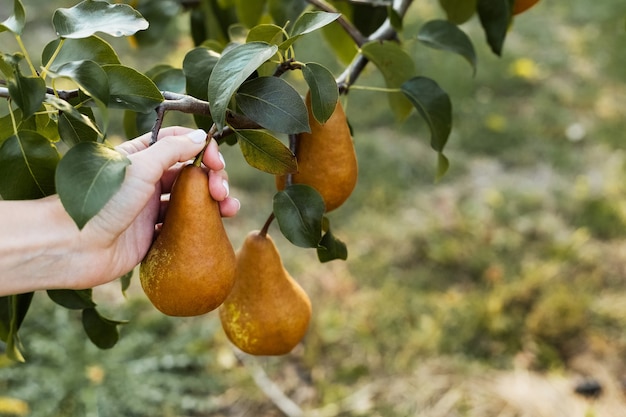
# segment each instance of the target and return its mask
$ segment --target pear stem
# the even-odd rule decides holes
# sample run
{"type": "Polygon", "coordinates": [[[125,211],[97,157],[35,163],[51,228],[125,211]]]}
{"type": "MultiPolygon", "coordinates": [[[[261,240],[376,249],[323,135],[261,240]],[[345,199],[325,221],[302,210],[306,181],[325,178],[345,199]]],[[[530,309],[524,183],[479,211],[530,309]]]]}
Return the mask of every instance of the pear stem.
{"type": "Polygon", "coordinates": [[[269,228],[272,222],[275,218],[275,216],[273,212],[269,215],[269,216],[259,233],[260,236],[264,237],[267,235],[268,231],[269,228]]]}
{"type": "Polygon", "coordinates": [[[203,148],[198,154],[195,158],[193,162],[193,165],[197,167],[200,167],[202,162],[203,157],[206,150],[210,141],[209,139],[208,141],[209,136],[207,134],[207,139],[205,144],[203,148]]]}
{"type": "MultiPolygon", "coordinates": [[[[293,155],[297,155],[298,148],[299,144],[299,136],[295,134],[290,134],[289,137],[289,147],[293,155]]],[[[287,173],[286,178],[286,187],[292,185],[293,181],[293,174],[291,173],[287,173]]]]}
{"type": "Polygon", "coordinates": [[[199,167],[201,166],[203,157],[206,150],[217,129],[216,125],[214,124],[213,124],[206,137],[206,141],[204,146],[202,150],[196,156],[193,162],[193,166],[199,167]]]}

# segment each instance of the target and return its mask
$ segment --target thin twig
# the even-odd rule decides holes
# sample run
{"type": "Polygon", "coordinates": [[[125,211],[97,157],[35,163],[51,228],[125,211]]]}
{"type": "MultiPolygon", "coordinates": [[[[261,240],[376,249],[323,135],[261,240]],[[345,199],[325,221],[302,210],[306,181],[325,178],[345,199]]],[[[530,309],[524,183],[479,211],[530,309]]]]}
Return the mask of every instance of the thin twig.
{"type": "Polygon", "coordinates": [[[280,387],[273,381],[269,377],[256,358],[241,351],[233,346],[233,350],[235,355],[240,361],[249,371],[256,385],[280,411],[288,417],[303,417],[304,413],[302,409],[282,391],[280,387]]]}
{"type": "MultiPolygon", "coordinates": [[[[341,15],[337,20],[337,21],[342,27],[346,32],[353,40],[358,47],[361,47],[368,39],[350,22],[341,15]]],[[[331,13],[340,13],[333,6],[327,3],[323,0],[308,0],[306,1],[319,9],[331,13]]]]}
{"type": "Polygon", "coordinates": [[[274,213],[272,211],[268,217],[262,228],[258,234],[264,237],[267,235],[269,228],[275,217],[274,213]]]}
{"type": "MultiPolygon", "coordinates": [[[[211,116],[210,103],[188,95],[164,91],[162,92],[164,99],[155,109],[157,113],[157,120],[152,130],[152,141],[156,138],[166,112],[172,110],[190,114],[211,116]]],[[[359,47],[367,42],[389,40],[397,38],[397,34],[390,22],[389,18],[373,33],[368,37],[364,37],[351,23],[341,16],[338,21],[359,47]]],[[[359,53],[348,67],[336,79],[340,94],[347,94],[351,85],[355,83],[366,66],[369,60],[359,53]]],[[[258,124],[244,116],[236,113],[228,112],[226,116],[228,123],[235,128],[249,129],[262,128],[258,124]]],[[[79,90],[56,90],[48,89],[47,93],[67,101],[79,95],[79,90]]],[[[393,9],[400,16],[404,16],[413,0],[393,0],[393,9]]],[[[305,0],[321,10],[332,12],[337,12],[334,8],[323,0],[305,0]]],[[[277,71],[295,69],[298,64],[292,61],[287,61],[284,66],[277,71]]],[[[226,128],[220,135],[215,134],[216,141],[233,133],[232,129],[226,128]]],[[[8,88],[0,86],[0,97],[10,98],[8,88]]],[[[86,101],[84,105],[93,106],[92,101],[86,101]]],[[[6,85],[6,81],[0,79],[0,85],[6,85]]]]}
{"type": "Polygon", "coordinates": [[[151,130],[151,139],[149,144],[150,146],[156,143],[158,139],[158,134],[162,126],[166,111],[164,107],[158,106],[156,109],[156,113],[157,115],[155,121],[151,130]]]}
{"type": "MultiPolygon", "coordinates": [[[[347,94],[350,86],[355,83],[366,66],[369,61],[360,52],[341,75],[336,80],[341,94],[347,94]]],[[[383,24],[373,33],[367,38],[365,43],[373,41],[380,41],[396,39],[398,34],[391,24],[390,18],[387,18],[383,24]]],[[[403,17],[406,13],[413,0],[394,0],[393,8],[399,16],[403,17]]]]}

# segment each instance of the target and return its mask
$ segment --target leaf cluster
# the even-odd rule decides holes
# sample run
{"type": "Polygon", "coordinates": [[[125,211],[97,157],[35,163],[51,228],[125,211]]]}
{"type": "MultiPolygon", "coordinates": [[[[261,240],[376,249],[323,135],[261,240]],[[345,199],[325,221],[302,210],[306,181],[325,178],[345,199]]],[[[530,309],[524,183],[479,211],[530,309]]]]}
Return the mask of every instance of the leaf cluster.
{"type": "MultiPolygon", "coordinates": [[[[452,127],[452,103],[447,93],[432,79],[420,75],[404,46],[403,23],[413,0],[352,2],[309,0],[264,0],[255,2],[203,0],[184,2],[152,0],[141,2],[137,9],[125,4],[113,4],[100,0],[84,0],[72,7],[57,9],[51,19],[57,37],[42,48],[40,68],[36,68],[22,41],[26,26],[26,12],[21,0],[13,0],[13,14],[0,23],[0,36],[12,35],[21,49],[15,52],[0,51],[0,97],[6,98],[7,107],[0,112],[0,195],[2,199],[34,199],[57,193],[69,215],[81,229],[120,188],[129,160],[114,149],[106,140],[111,110],[123,110],[126,133],[130,137],[150,130],[155,139],[168,110],[193,114],[196,125],[209,131],[220,143],[238,145],[247,163],[264,174],[289,174],[297,171],[296,140],[286,145],[280,136],[293,138],[309,129],[307,111],[296,83],[287,81],[286,72],[299,71],[306,87],[311,93],[312,113],[321,124],[329,118],[339,97],[360,86],[354,85],[367,64],[372,63],[385,79],[389,108],[399,122],[411,116],[414,108],[429,128],[431,146],[438,156],[437,178],[444,176],[449,164],[444,152],[452,127]],[[162,64],[143,73],[123,64],[106,37],[127,36],[137,47],[159,41],[158,29],[182,11],[188,12],[190,31],[195,47],[186,53],[180,68],[162,64]],[[346,64],[345,71],[337,76],[321,63],[302,60],[297,45],[304,36],[319,31],[329,40],[329,54],[346,64]]],[[[477,14],[491,50],[500,55],[512,15],[512,0],[439,1],[448,18],[424,23],[416,38],[425,45],[459,54],[476,70],[476,56],[471,40],[458,26],[477,14]]],[[[347,248],[332,232],[319,192],[305,185],[291,185],[274,195],[270,221],[275,217],[283,234],[296,246],[317,249],[320,262],[347,258],[347,248]]],[[[68,308],[67,297],[86,302],[80,306],[88,335],[100,347],[110,347],[117,341],[116,323],[99,316],[88,292],[68,292],[51,298],[68,308]]],[[[21,359],[17,332],[30,303],[29,294],[1,299],[0,338],[8,343],[12,358],[21,359]]]]}

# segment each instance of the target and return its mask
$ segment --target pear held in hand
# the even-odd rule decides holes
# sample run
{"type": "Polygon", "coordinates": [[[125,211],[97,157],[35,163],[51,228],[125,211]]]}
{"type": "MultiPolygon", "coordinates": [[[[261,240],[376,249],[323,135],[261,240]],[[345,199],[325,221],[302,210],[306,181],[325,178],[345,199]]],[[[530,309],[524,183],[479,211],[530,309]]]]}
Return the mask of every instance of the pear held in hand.
{"type": "MultiPolygon", "coordinates": [[[[356,186],[358,174],[358,168],[357,159],[353,142],[346,116],[341,103],[337,102],[334,112],[324,125],[317,122],[312,113],[310,92],[306,97],[306,104],[308,111],[311,133],[303,133],[298,135],[298,143],[296,151],[296,156],[298,164],[298,172],[292,175],[292,183],[297,184],[305,184],[314,188],[320,193],[324,200],[327,212],[336,209],[346,201],[356,186]]],[[[276,176],[276,185],[278,190],[285,189],[286,176],[276,176]]]]}
{"type": "Polygon", "coordinates": [[[234,288],[219,310],[222,326],[229,340],[243,351],[253,355],[280,355],[288,353],[298,344],[307,332],[312,310],[308,295],[289,274],[284,267],[277,248],[269,235],[254,231],[249,233],[237,254],[237,270],[234,288]]]}
{"type": "Polygon", "coordinates": [[[155,307],[166,315],[175,316],[191,316],[202,315],[219,307],[229,294],[234,284],[236,260],[234,250],[223,226],[218,204],[210,195],[207,173],[200,167],[191,164],[181,169],[172,190],[167,213],[161,230],[142,262],[140,268],[140,280],[144,291],[155,307]]]}

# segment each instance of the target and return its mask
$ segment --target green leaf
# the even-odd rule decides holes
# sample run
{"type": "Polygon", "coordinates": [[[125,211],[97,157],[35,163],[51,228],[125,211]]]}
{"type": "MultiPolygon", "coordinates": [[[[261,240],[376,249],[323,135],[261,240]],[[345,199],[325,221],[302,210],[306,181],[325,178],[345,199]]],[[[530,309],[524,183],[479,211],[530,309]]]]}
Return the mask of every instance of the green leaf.
{"type": "Polygon", "coordinates": [[[0,33],[5,31],[9,31],[17,35],[21,35],[25,24],[25,11],[23,6],[20,0],[14,0],[13,7],[13,14],[6,19],[0,23],[0,33]]]}
{"type": "Polygon", "coordinates": [[[226,114],[230,100],[235,91],[239,88],[254,71],[277,52],[277,46],[259,42],[245,43],[247,44],[238,45],[223,54],[215,66],[210,76],[208,87],[208,99],[211,104],[211,108],[212,116],[220,132],[224,129],[226,114]]]}
{"type": "Polygon", "coordinates": [[[438,155],[437,172],[436,179],[438,180],[442,178],[448,170],[450,165],[449,161],[445,155],[441,152],[439,152],[438,155]]]}
{"type": "Polygon", "coordinates": [[[285,50],[290,46],[300,37],[320,29],[330,24],[339,18],[342,14],[338,13],[332,13],[317,11],[309,11],[300,15],[294,24],[292,29],[290,32],[290,37],[280,45],[280,49],[285,50]]]}
{"type": "Polygon", "coordinates": [[[491,49],[496,55],[501,56],[505,40],[512,18],[512,7],[515,0],[478,0],[477,5],[477,11],[481,25],[485,33],[487,42],[491,49]]]}
{"type": "Polygon", "coordinates": [[[269,76],[256,78],[245,82],[238,90],[236,96],[237,105],[246,116],[265,128],[274,131],[289,134],[294,134],[304,132],[310,132],[307,110],[298,92],[283,79],[269,76]]]}
{"type": "Polygon", "coordinates": [[[26,362],[21,352],[22,348],[21,342],[18,335],[18,331],[30,307],[34,293],[31,292],[22,294],[0,297],[0,339],[6,343],[5,352],[9,359],[19,362],[26,362]]]}
{"type": "Polygon", "coordinates": [[[218,53],[210,49],[203,47],[197,47],[187,53],[183,61],[183,71],[186,81],[186,89],[187,93],[199,99],[204,100],[208,100],[208,85],[210,76],[214,68],[220,57],[218,53]]]}
{"type": "Polygon", "coordinates": [[[334,77],[330,71],[325,67],[316,63],[307,63],[302,69],[304,78],[309,88],[311,99],[311,105],[313,116],[320,124],[324,124],[334,112],[339,95],[338,91],[338,87],[334,77]]]}
{"type": "Polygon", "coordinates": [[[0,73],[3,74],[6,79],[10,79],[14,78],[15,73],[14,69],[19,61],[19,59],[13,55],[5,54],[0,51],[0,73]]]}
{"type": "Polygon", "coordinates": [[[90,0],[85,0],[70,8],[60,8],[55,11],[52,21],[57,35],[66,38],[85,38],[100,32],[116,37],[133,35],[136,31],[147,29],[149,25],[139,12],[124,4],[110,4],[106,1],[90,0]]]}
{"type": "Polygon", "coordinates": [[[336,21],[322,29],[322,34],[326,42],[326,46],[331,49],[334,54],[339,61],[346,66],[350,64],[358,52],[358,48],[354,41],[337,21],[336,21]]]}
{"type": "Polygon", "coordinates": [[[200,44],[207,40],[215,41],[223,45],[229,41],[228,36],[228,29],[233,25],[238,23],[234,8],[233,0],[202,0],[200,8],[193,8],[191,13],[193,34],[196,45],[200,44]]]}
{"type": "MultiPolygon", "coordinates": [[[[169,65],[159,65],[152,68],[145,73],[155,84],[160,91],[165,91],[182,94],[185,93],[185,77],[181,69],[172,67],[169,65]]],[[[136,137],[151,130],[155,123],[157,116],[156,112],[138,113],[127,109],[124,114],[124,126],[126,137],[136,137]]]]}
{"type": "Polygon", "coordinates": [[[102,144],[91,142],[82,142],[71,148],[58,164],[56,176],[56,187],[61,201],[65,209],[80,229],[94,216],[98,213],[109,200],[120,188],[124,178],[126,167],[130,162],[127,158],[118,152],[102,144]]]}
{"type": "Polygon", "coordinates": [[[398,121],[404,120],[409,114],[412,108],[411,103],[400,93],[399,89],[402,84],[415,75],[415,64],[409,55],[396,42],[388,41],[381,42],[377,41],[372,41],[362,46],[361,51],[366,58],[375,64],[384,77],[387,87],[391,89],[398,89],[398,93],[392,92],[388,94],[390,106],[398,121]]]}
{"type": "MultiPolygon", "coordinates": [[[[132,138],[137,137],[151,130],[151,128],[154,124],[147,125],[147,119],[142,117],[138,117],[139,113],[133,112],[134,111],[125,110],[123,117],[123,123],[124,133],[127,138],[132,138]]],[[[141,114],[144,115],[149,115],[147,114],[141,114]]]]}
{"type": "Polygon", "coordinates": [[[57,39],[47,44],[42,53],[42,62],[49,66],[50,70],[55,71],[64,64],[76,61],[92,61],[100,65],[113,64],[120,64],[119,58],[111,45],[96,35],[82,39],[65,39],[63,40],[57,39]],[[57,49],[59,49],[58,53],[54,58],[54,62],[49,64],[57,49]]]}
{"type": "Polygon", "coordinates": [[[122,65],[104,65],[103,68],[108,77],[110,93],[109,107],[126,109],[142,113],[146,113],[153,110],[163,101],[163,97],[157,86],[148,77],[133,69],[122,65]]]}
{"type": "MultiPolygon", "coordinates": [[[[368,36],[375,32],[384,23],[388,16],[388,9],[394,10],[392,6],[386,7],[385,5],[385,1],[374,1],[370,2],[351,2],[352,12],[351,20],[356,28],[365,36],[368,36]]],[[[388,5],[393,2],[387,2],[386,4],[388,5]]]]}
{"type": "Polygon", "coordinates": [[[25,130],[21,131],[5,140],[0,150],[0,196],[6,200],[19,200],[40,198],[55,193],[55,170],[60,157],[56,147],[47,139],[38,132],[25,130]]]}
{"type": "Polygon", "coordinates": [[[282,43],[286,34],[283,28],[279,26],[272,24],[262,24],[251,28],[247,35],[246,39],[246,43],[255,42],[263,42],[274,45],[278,45],[282,43]]]}
{"type": "Polygon", "coordinates": [[[149,28],[138,32],[133,36],[139,46],[150,46],[155,44],[164,40],[164,33],[168,28],[168,26],[175,25],[177,21],[176,17],[181,12],[182,8],[181,2],[176,0],[141,0],[143,1],[133,2],[136,8],[149,23],[149,28]]]}
{"type": "Polygon", "coordinates": [[[146,71],[145,75],[151,79],[160,91],[167,91],[182,94],[185,92],[185,84],[186,82],[184,72],[179,68],[175,68],[169,65],[162,64],[154,67],[147,71],[146,71]]]}
{"type": "Polygon", "coordinates": [[[124,295],[126,295],[126,292],[130,286],[133,275],[133,270],[132,270],[120,277],[121,290],[124,295]]]}
{"type": "MultiPolygon", "coordinates": [[[[48,112],[39,112],[27,119],[22,119],[21,112],[18,108],[13,114],[15,118],[17,127],[17,131],[32,131],[36,132],[47,139],[49,142],[53,143],[59,140],[57,124],[56,123],[48,112]]],[[[13,133],[13,128],[11,125],[10,133],[13,133]]]]}
{"type": "MultiPolygon", "coordinates": [[[[220,56],[217,52],[205,47],[197,47],[187,53],[183,61],[183,72],[185,76],[187,94],[202,100],[208,100],[208,84],[211,73],[220,56]]],[[[208,131],[213,124],[213,120],[210,116],[193,114],[197,126],[203,128],[208,131]]]]}
{"type": "Polygon", "coordinates": [[[125,324],[125,321],[115,321],[102,316],[95,308],[87,308],[82,311],[82,319],[83,327],[89,339],[100,349],[108,349],[113,347],[118,342],[119,336],[118,325],[125,324]]]}
{"type": "Polygon", "coordinates": [[[236,132],[241,151],[247,163],[251,166],[265,172],[278,175],[297,172],[297,164],[295,155],[279,140],[265,131],[243,129],[236,132]]]}
{"type": "Polygon", "coordinates": [[[59,114],[58,119],[59,126],[58,127],[60,136],[64,143],[69,146],[73,146],[81,142],[97,142],[100,134],[88,124],[73,117],[69,116],[69,114],[64,112],[59,114]]]}
{"type": "Polygon", "coordinates": [[[460,55],[468,61],[472,68],[475,75],[477,57],[472,43],[469,37],[460,29],[456,25],[445,20],[432,20],[422,26],[417,36],[419,40],[428,46],[436,49],[448,51],[456,53],[460,55]]]}
{"type": "Polygon", "coordinates": [[[317,251],[318,259],[323,263],[338,259],[346,260],[348,256],[348,252],[345,243],[338,239],[332,232],[328,218],[324,217],[323,225],[325,232],[318,246],[317,251]]]}
{"type": "Polygon", "coordinates": [[[306,8],[306,2],[299,0],[268,0],[268,10],[274,22],[281,26],[285,25],[289,22],[294,22],[298,17],[306,8]]]}
{"type": "Polygon", "coordinates": [[[391,6],[387,6],[387,12],[391,26],[397,31],[395,32],[401,32],[403,29],[403,16],[402,16],[391,6]]]}
{"type": "Polygon", "coordinates": [[[273,200],[273,211],[282,234],[292,243],[297,246],[307,248],[317,248],[321,239],[322,225],[322,220],[325,210],[325,204],[320,194],[313,188],[307,185],[301,184],[293,184],[275,194],[273,200]]]}
{"type": "Polygon", "coordinates": [[[23,118],[27,119],[40,109],[46,94],[47,88],[44,80],[39,77],[24,76],[16,69],[15,77],[8,81],[8,87],[9,93],[12,99],[23,112],[23,118]]]}
{"type": "Polygon", "coordinates": [[[339,13],[331,13],[319,11],[309,11],[301,14],[294,24],[289,36],[293,37],[307,34],[320,29],[338,19],[342,15],[339,13]]]}
{"type": "Polygon", "coordinates": [[[89,60],[75,61],[68,62],[58,67],[56,71],[49,73],[54,78],[66,77],[74,81],[85,94],[95,99],[99,104],[106,105],[109,101],[109,87],[107,75],[100,65],[93,61],[89,60]]]}
{"type": "Polygon", "coordinates": [[[402,85],[402,91],[413,104],[419,113],[426,122],[431,132],[431,147],[438,152],[442,151],[448,139],[452,125],[452,105],[448,94],[432,79],[420,76],[413,78],[402,85]]]}
{"type": "Polygon", "coordinates": [[[47,290],[47,294],[52,301],[68,309],[81,309],[91,308],[96,306],[92,298],[92,289],[77,290],[61,289],[54,290],[47,290]]]}
{"type": "Polygon", "coordinates": [[[266,0],[257,0],[253,1],[245,0],[234,0],[236,13],[238,20],[249,29],[257,25],[264,11],[266,0]]]}
{"type": "Polygon", "coordinates": [[[55,98],[57,103],[56,107],[60,110],[58,117],[58,131],[63,142],[70,147],[82,142],[95,142],[104,137],[93,121],[94,119],[93,111],[87,107],[81,107],[80,110],[72,107],[66,102],[55,98]],[[70,110],[65,110],[58,105],[66,103],[70,110]]]}
{"type": "Polygon", "coordinates": [[[476,6],[477,0],[439,0],[441,7],[445,10],[448,20],[453,23],[459,25],[469,20],[474,14],[476,10],[476,6]]]}
{"type": "Polygon", "coordinates": [[[21,117],[21,112],[18,108],[12,113],[14,114],[9,114],[3,117],[0,117],[0,148],[1,148],[5,140],[12,136],[14,132],[13,120],[15,119],[19,125],[21,117]]]}

